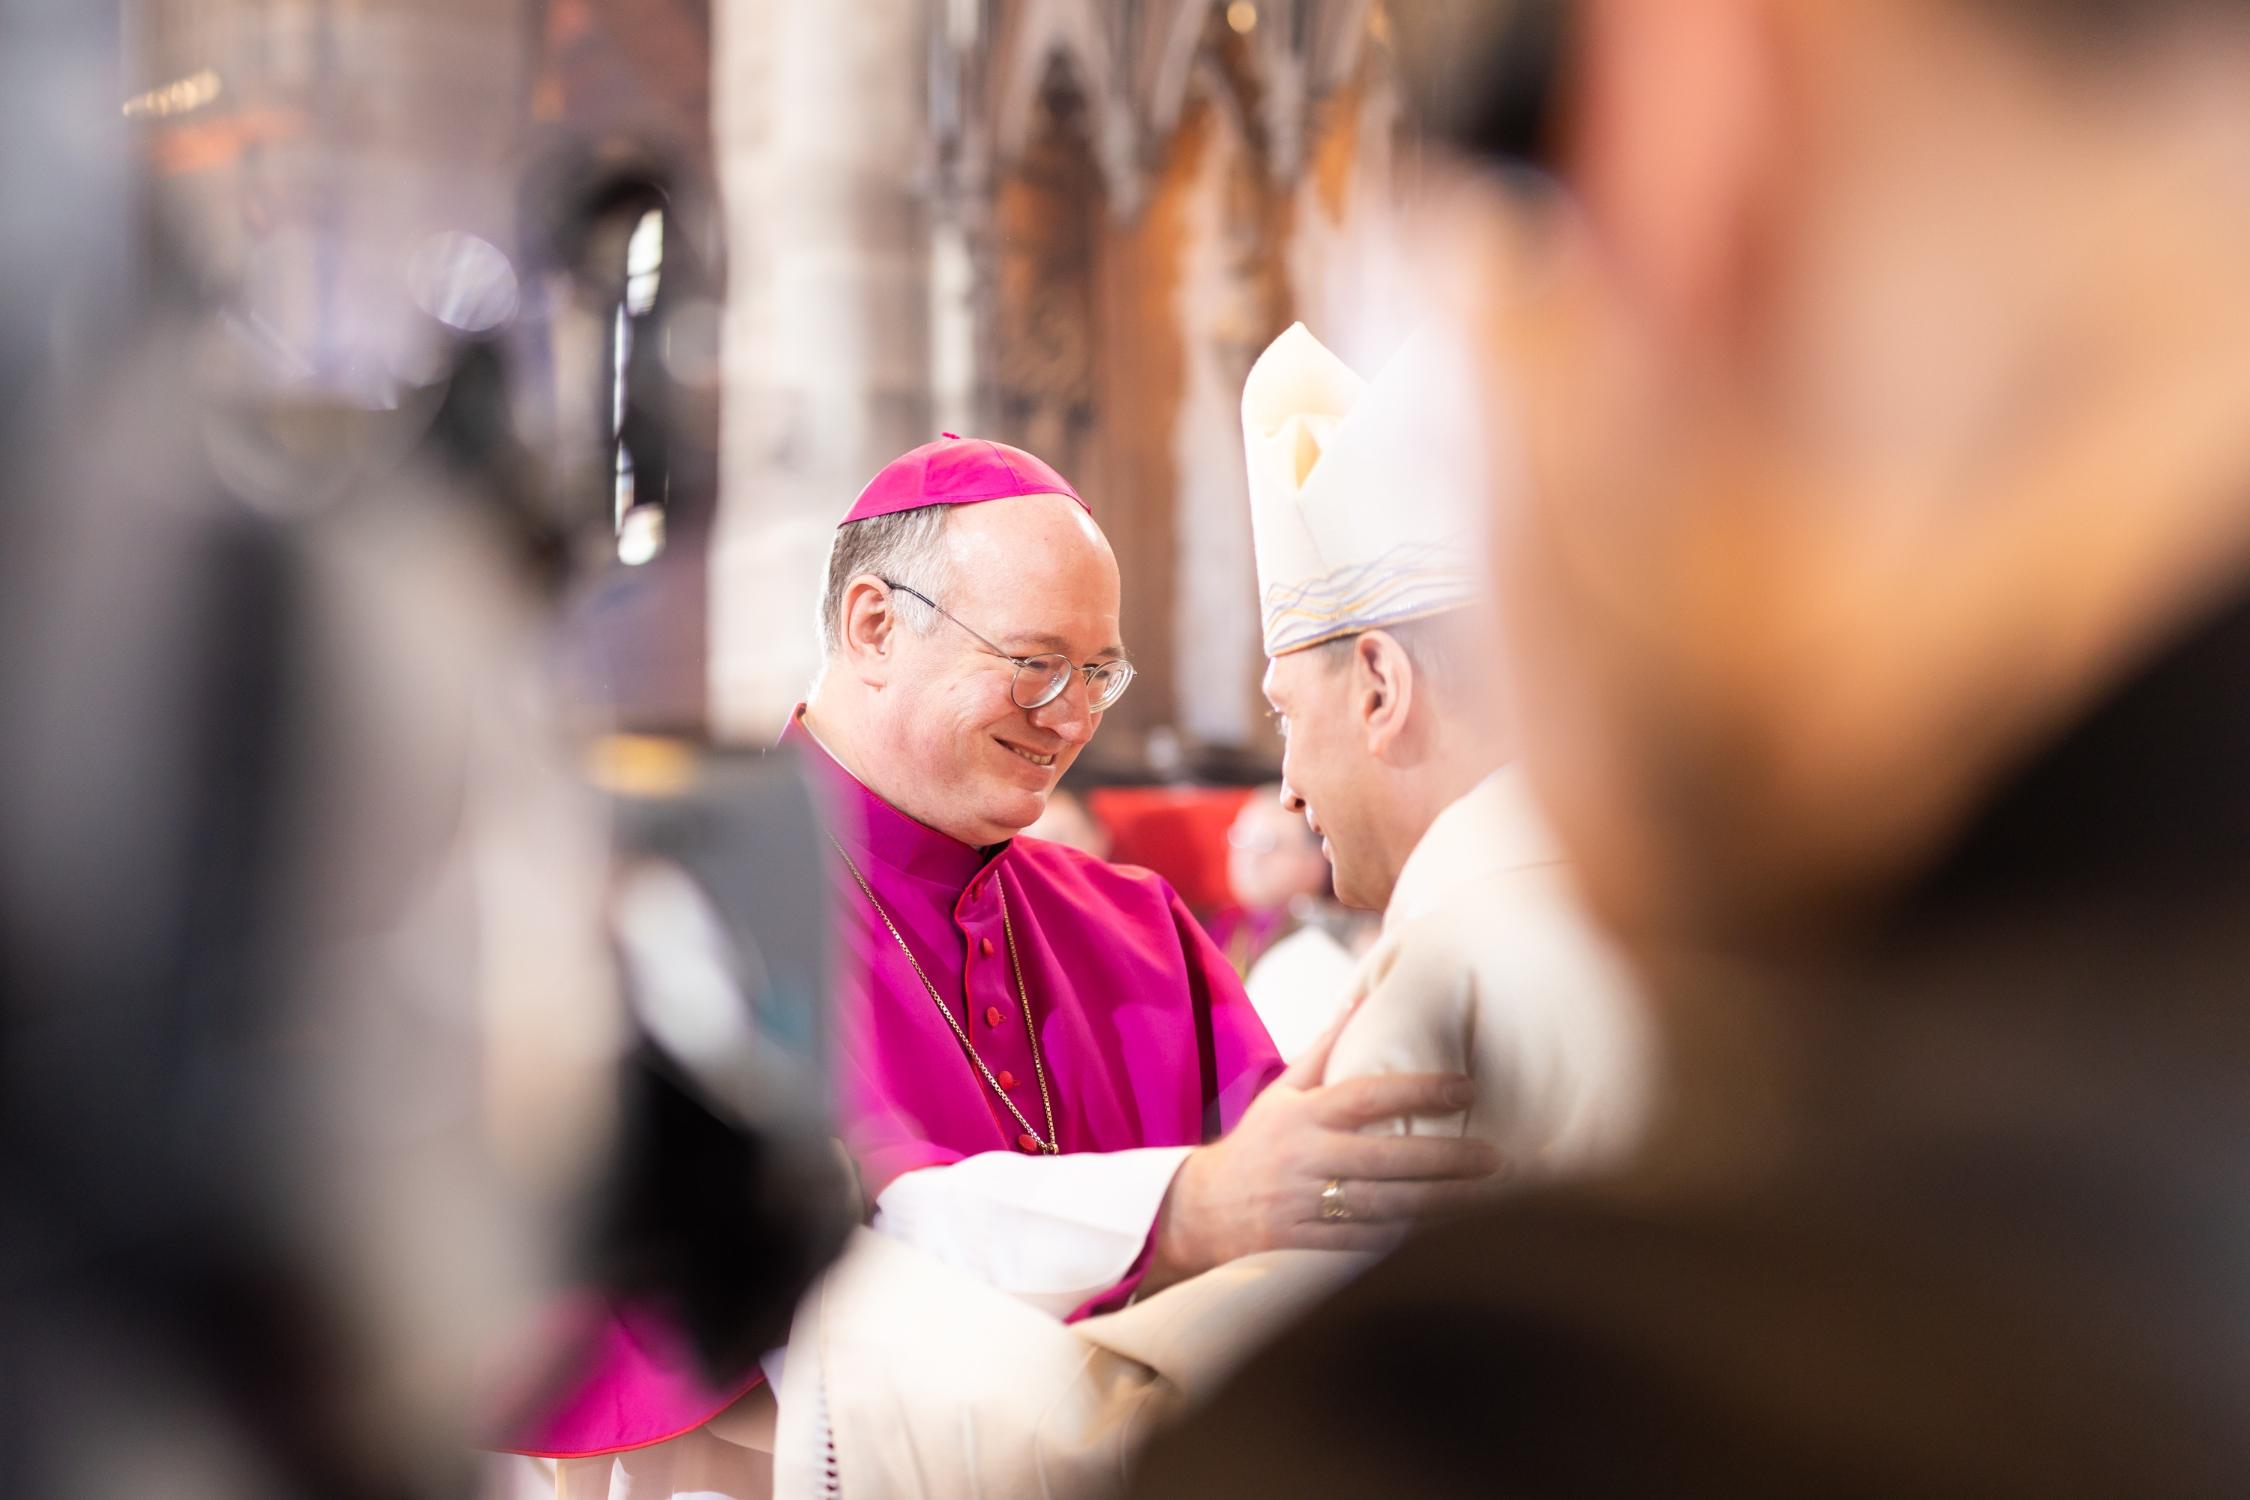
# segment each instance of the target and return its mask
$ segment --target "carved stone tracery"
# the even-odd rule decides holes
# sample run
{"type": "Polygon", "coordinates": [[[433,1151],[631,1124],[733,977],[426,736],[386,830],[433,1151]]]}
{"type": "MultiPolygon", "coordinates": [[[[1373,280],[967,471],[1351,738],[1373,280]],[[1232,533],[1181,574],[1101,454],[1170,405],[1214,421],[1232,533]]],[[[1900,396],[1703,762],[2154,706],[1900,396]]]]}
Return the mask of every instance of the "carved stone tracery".
{"type": "MultiPolygon", "coordinates": [[[[885,80],[919,75],[922,150],[903,150],[896,92],[854,98],[882,127],[808,100],[763,112],[784,135],[741,133],[734,216],[737,301],[729,402],[738,413],[728,488],[806,524],[840,504],[845,475],[869,472],[896,451],[873,436],[903,425],[851,415],[908,390],[919,358],[922,416],[1019,443],[1050,459],[1087,494],[1118,552],[1125,581],[1124,631],[1142,673],[1093,750],[1120,771],[1150,766],[1162,736],[1271,754],[1257,698],[1255,606],[1236,408],[1249,363],[1304,302],[1306,285],[1340,279],[1324,268],[1368,163],[1389,166],[1366,138],[1368,85],[1387,65],[1380,0],[1257,0],[1249,11],[1217,0],[882,0],[883,24],[772,0],[735,0],[764,30],[736,29],[739,77],[719,78],[723,154],[728,99],[797,94],[780,80],[826,67],[782,56],[795,47],[883,52],[885,80]],[[811,184],[814,165],[927,210],[891,256],[852,249],[867,227],[837,220],[820,263],[862,267],[886,293],[919,239],[920,299],[836,304],[837,328],[814,360],[766,346],[765,319],[792,330],[792,303],[761,294],[774,190],[811,184]],[[837,400],[796,408],[828,446],[817,463],[755,443],[799,389],[816,383],[837,400]],[[826,119],[826,145],[803,135],[800,107],[826,119]]],[[[714,627],[742,646],[738,723],[771,716],[795,667],[772,659],[778,616],[760,607],[755,656],[743,624],[714,627]]],[[[810,228],[801,223],[787,246],[790,264],[811,268],[810,228]]],[[[766,544],[741,530],[743,556],[766,544]]]]}

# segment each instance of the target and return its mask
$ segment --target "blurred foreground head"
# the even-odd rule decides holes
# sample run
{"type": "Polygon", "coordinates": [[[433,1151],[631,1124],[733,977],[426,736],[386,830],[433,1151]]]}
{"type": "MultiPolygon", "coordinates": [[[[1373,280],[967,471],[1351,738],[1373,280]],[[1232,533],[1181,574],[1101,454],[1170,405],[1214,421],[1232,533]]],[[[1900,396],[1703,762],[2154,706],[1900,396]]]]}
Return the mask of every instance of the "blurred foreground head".
{"type": "Polygon", "coordinates": [[[1453,234],[1477,309],[1498,382],[1518,404],[1535,479],[1497,549],[1521,652],[1529,760],[1605,914],[1642,948],[1768,949],[1834,934],[1943,854],[1948,832],[1992,785],[2111,681],[2241,585],[2250,557],[2250,5],[1999,0],[1589,2],[1452,9],[1532,41],[1545,96],[1499,88],[1528,65],[1481,56],[1461,132],[1473,143],[1531,155],[1565,190],[1469,191],[1481,235],[1453,234]]]}
{"type": "Polygon", "coordinates": [[[403,1496],[463,1494],[473,1478],[479,1368],[566,1283],[664,1299],[713,1365],[755,1358],[808,1275],[745,1264],[824,1211],[753,1187],[777,1164],[720,1073],[650,1019],[686,1007],[713,1055],[738,1057],[756,992],[784,992],[779,964],[751,982],[736,935],[620,862],[690,871],[720,917],[758,910],[770,890],[704,875],[757,864],[741,797],[653,848],[586,785],[553,679],[567,479],[527,456],[553,443],[518,405],[560,320],[522,328],[515,262],[569,264],[559,228],[512,235],[494,224],[529,166],[509,108],[530,12],[505,0],[466,0],[439,19],[376,6],[326,13],[310,47],[301,8],[0,0],[0,242],[0,511],[10,530],[0,553],[0,1433],[11,1495],[403,1496]],[[123,60],[176,43],[213,67],[136,99],[123,60]],[[240,175],[171,169],[271,130],[240,175]],[[352,87],[302,88],[298,71],[349,59],[352,87]],[[700,1191],[647,1201],[685,1175],[700,1191]]]}
{"type": "Polygon", "coordinates": [[[1419,1494],[2232,1495],[2244,1490],[2242,1236],[2245,891],[2250,889],[2250,717],[2241,691],[2250,627],[2250,7],[2232,3],[2077,5],[1968,0],[1594,0],[1459,8],[1484,20],[1545,16],[1543,58],[1474,56],[1468,141],[1552,173],[1484,199],[1479,243],[1456,230],[1423,282],[1474,298],[1537,481],[1501,529],[1528,759],[1593,897],[1633,943],[1667,1009],[1666,1115],[1619,1179],[1521,1196],[1408,1244],[1264,1352],[1142,1471],[1145,1493],[1419,1494]],[[1544,76],[1551,108],[1496,87],[1544,76]]]}

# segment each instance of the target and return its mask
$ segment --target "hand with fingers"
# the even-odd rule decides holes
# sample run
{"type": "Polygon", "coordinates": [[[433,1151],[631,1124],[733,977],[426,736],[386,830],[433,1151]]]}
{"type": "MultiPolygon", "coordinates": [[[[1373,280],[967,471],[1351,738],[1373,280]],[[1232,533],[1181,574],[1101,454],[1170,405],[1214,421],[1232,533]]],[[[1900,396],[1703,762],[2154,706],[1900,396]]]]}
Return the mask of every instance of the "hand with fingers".
{"type": "Polygon", "coordinates": [[[1474,1091],[1468,1078],[1444,1074],[1375,1074],[1323,1085],[1320,1077],[1349,1012],[1259,1097],[1227,1136],[1190,1154],[1177,1173],[1158,1218],[1148,1289],[1193,1275],[1241,1255],[1277,1248],[1386,1249],[1417,1220],[1467,1208],[1490,1194],[1504,1162],[1487,1142],[1453,1137],[1361,1133],[1369,1125],[1403,1116],[1456,1114],[1467,1107],[1474,1091]]]}

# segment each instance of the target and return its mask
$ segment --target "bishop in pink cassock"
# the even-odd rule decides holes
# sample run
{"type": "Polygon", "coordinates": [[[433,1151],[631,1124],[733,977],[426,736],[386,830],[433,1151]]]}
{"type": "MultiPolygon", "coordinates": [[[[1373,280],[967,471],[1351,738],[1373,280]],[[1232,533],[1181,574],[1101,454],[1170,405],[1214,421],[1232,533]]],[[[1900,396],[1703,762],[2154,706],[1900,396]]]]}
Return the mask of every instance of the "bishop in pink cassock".
{"type": "MultiPolygon", "coordinates": [[[[1089,1311],[1126,1296],[1179,1151],[1222,1132],[1281,1067],[1229,964],[1163,879],[1058,845],[1022,837],[991,851],[969,847],[914,821],[870,793],[815,745],[811,753],[833,789],[852,858],[938,992],[952,1003],[986,1079],[935,1007],[898,942],[845,869],[834,880],[864,979],[841,1020],[847,1143],[878,1212],[877,1223],[954,1261],[989,1265],[997,1282],[1061,1314],[1089,1311]],[[1060,1154],[1109,1153],[1110,1161],[1041,1159],[1048,1100],[1060,1154]],[[1033,1127],[1029,1130],[998,1100],[993,1081],[1033,1127]],[[1010,1286],[1000,1264],[1010,1260],[1023,1272],[1010,1286]],[[1019,1001],[1009,931],[1024,980],[1019,1001]],[[923,1169],[963,1167],[945,1180],[923,1169]]],[[[784,739],[811,740],[798,722],[784,739]]]]}
{"type": "MultiPolygon", "coordinates": [[[[1031,837],[974,847],[904,814],[858,781],[805,724],[801,705],[781,739],[813,767],[837,850],[826,877],[854,960],[835,1013],[843,1140],[857,1166],[875,1227],[1058,1316],[1073,1317],[1121,1304],[1146,1268],[1154,1224],[1173,1174],[1188,1151],[1228,1128],[1282,1066],[1230,965],[1161,878],[1031,837]]],[[[721,1416],[759,1380],[712,1388],[685,1367],[676,1341],[645,1319],[613,1318],[589,1375],[520,1451],[562,1458],[558,1486],[571,1496],[678,1487],[733,1494],[721,1416]]],[[[1050,494],[1085,503],[1054,469],[1015,447],[949,436],[906,454],[878,473],[844,519],[843,526],[908,510],[1050,494]]]]}
{"type": "MultiPolygon", "coordinates": [[[[1230,1127],[1254,1094],[1281,1071],[1279,1061],[1229,964],[1161,878],[1032,838],[975,848],[903,814],[856,780],[810,731],[801,708],[782,738],[803,748],[829,790],[843,857],[829,873],[864,980],[839,1017],[847,1143],[875,1209],[875,1225],[1061,1316],[1121,1302],[1143,1267],[1152,1223],[1184,1151],[1230,1127]],[[916,961],[954,1015],[949,1023],[914,970],[916,961]]],[[[1033,455],[1003,444],[947,436],[896,459],[865,488],[843,525],[933,505],[963,505],[1030,495],[1058,495],[1086,505],[1059,473],[1033,455]]]]}

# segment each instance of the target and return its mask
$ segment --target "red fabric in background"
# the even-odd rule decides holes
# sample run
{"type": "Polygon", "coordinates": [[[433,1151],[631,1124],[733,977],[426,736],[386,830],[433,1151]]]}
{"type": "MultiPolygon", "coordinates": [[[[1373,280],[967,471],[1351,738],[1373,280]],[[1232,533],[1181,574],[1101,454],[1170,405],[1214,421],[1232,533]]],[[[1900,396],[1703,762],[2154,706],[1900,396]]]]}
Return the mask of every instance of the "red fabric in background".
{"type": "Polygon", "coordinates": [[[1085,799],[1089,813],[1111,838],[1111,862],[1144,866],[1164,878],[1199,917],[1206,917],[1233,900],[1227,884],[1227,830],[1251,791],[1242,788],[1116,787],[1092,790],[1085,799]]]}

